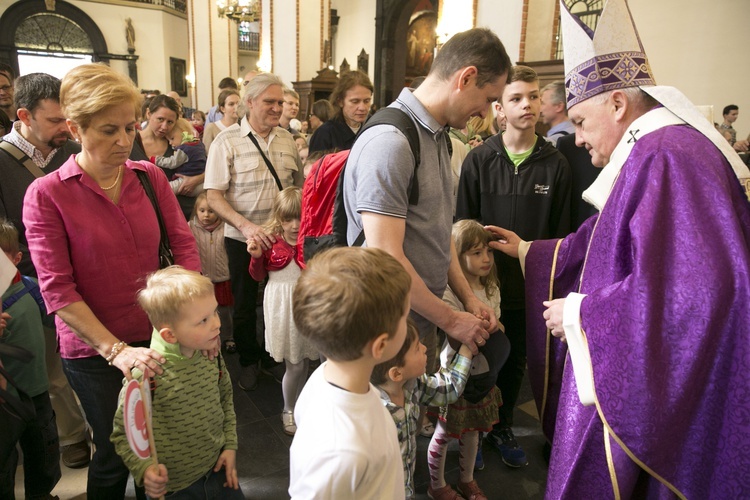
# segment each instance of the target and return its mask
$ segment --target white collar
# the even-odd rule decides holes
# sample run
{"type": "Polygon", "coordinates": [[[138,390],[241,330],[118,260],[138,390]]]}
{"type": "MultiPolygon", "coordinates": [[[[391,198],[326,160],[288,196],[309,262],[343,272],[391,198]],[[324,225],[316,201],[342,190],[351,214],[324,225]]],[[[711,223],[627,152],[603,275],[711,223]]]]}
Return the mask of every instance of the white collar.
{"type": "Polygon", "coordinates": [[[633,121],[611,154],[609,163],[604,167],[594,182],[582,195],[583,199],[601,211],[605,204],[624,164],[630,155],[635,142],[650,133],[666,126],[684,124],[685,122],[677,117],[666,108],[661,107],[650,111],[633,121]]]}
{"type": "Polygon", "coordinates": [[[687,124],[693,127],[709,139],[727,159],[750,199],[750,171],[726,140],[683,94],[673,87],[661,86],[642,86],[642,90],[650,95],[664,106],[650,111],[634,121],[625,133],[610,157],[609,161],[595,181],[583,194],[583,199],[601,211],[609,196],[616,180],[635,143],[634,136],[637,140],[649,133],[669,125],[687,124]]]}

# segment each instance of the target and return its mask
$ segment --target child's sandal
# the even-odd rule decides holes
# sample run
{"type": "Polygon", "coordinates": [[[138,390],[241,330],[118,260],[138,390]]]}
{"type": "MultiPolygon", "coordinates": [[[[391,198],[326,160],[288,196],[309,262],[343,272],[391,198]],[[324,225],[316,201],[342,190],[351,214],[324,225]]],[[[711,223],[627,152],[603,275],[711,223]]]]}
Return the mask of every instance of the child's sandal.
{"type": "Polygon", "coordinates": [[[463,497],[467,500],[488,500],[487,497],[477,483],[476,480],[471,480],[473,481],[466,483],[458,482],[457,486],[459,491],[463,497]]]}

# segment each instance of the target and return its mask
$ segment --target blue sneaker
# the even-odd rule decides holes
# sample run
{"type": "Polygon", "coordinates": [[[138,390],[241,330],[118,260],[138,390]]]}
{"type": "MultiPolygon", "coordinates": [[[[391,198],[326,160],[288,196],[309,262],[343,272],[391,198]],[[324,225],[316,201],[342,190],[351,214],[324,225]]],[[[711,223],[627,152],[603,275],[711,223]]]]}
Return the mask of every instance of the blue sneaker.
{"type": "Polygon", "coordinates": [[[501,456],[503,463],[510,467],[517,468],[525,466],[528,464],[527,456],[523,450],[518,444],[511,428],[507,427],[499,430],[494,430],[487,436],[487,440],[498,450],[501,456]]]}
{"type": "Polygon", "coordinates": [[[482,443],[481,432],[480,437],[478,445],[477,453],[474,468],[475,471],[480,471],[485,468],[485,464],[483,459],[482,450],[482,443]]]}

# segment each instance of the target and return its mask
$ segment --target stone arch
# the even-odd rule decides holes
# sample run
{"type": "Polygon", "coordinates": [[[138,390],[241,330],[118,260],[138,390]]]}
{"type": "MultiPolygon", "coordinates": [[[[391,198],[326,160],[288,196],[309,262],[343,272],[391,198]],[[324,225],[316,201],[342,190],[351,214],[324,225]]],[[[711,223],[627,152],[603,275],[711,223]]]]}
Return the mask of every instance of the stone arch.
{"type": "MultiPolygon", "coordinates": [[[[44,0],[26,0],[22,2],[16,2],[7,9],[0,18],[0,60],[4,61],[11,65],[18,75],[18,47],[16,47],[16,38],[17,30],[23,26],[29,19],[35,16],[43,17],[52,16],[59,19],[57,24],[70,27],[71,31],[80,31],[88,37],[88,46],[83,39],[77,43],[74,52],[90,54],[94,62],[109,62],[110,57],[104,37],[97,25],[84,11],[69,3],[59,0],[54,3],[54,10],[48,10],[44,0]]],[[[46,49],[52,51],[51,46],[46,49]]],[[[59,51],[56,47],[54,51],[59,51]]]]}
{"type": "MultiPolygon", "coordinates": [[[[376,15],[376,46],[375,51],[374,86],[376,90],[375,101],[379,107],[387,106],[397,97],[404,85],[406,77],[407,43],[407,34],[411,15],[421,0],[377,0],[376,15]]],[[[438,0],[429,0],[436,12],[438,0]]]]}

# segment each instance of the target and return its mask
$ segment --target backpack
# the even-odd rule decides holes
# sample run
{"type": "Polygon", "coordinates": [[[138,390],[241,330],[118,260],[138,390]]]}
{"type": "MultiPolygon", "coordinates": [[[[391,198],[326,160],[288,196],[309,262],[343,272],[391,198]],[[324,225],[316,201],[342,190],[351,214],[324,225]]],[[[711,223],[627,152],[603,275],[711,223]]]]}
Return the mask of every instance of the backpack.
{"type": "Polygon", "coordinates": [[[6,299],[2,303],[2,310],[7,310],[21,298],[28,293],[29,293],[38,305],[42,317],[42,321],[45,327],[54,328],[54,321],[52,317],[47,314],[46,306],[42,297],[40,289],[37,283],[31,278],[27,276],[21,276],[22,282],[24,286],[23,288],[6,299]]]}
{"type": "MultiPolygon", "coordinates": [[[[350,150],[345,150],[326,155],[315,163],[304,182],[302,198],[301,213],[297,252],[300,257],[300,264],[304,269],[304,263],[323,250],[347,245],[347,229],[348,223],[344,205],[343,186],[343,174],[350,150]]],[[[419,132],[412,118],[405,112],[397,108],[387,107],[377,112],[365,123],[357,134],[357,138],[367,129],[379,125],[386,124],[394,126],[407,137],[415,162],[415,171],[408,188],[410,205],[417,205],[419,198],[419,190],[416,171],[420,163],[420,151],[419,132]]],[[[352,246],[361,246],[366,238],[362,230],[352,246]]],[[[446,141],[451,154],[452,147],[446,134],[446,141]]]]}

